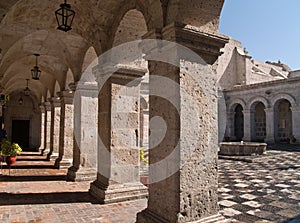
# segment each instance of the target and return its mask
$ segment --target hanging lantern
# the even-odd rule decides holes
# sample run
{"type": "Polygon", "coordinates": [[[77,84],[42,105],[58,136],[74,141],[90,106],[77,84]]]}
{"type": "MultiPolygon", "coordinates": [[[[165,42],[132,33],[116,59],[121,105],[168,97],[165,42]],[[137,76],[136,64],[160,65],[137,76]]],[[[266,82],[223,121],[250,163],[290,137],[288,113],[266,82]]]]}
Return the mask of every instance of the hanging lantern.
{"type": "Polygon", "coordinates": [[[29,96],[30,94],[30,90],[28,86],[28,83],[29,79],[25,79],[27,80],[27,85],[25,89],[24,90],[24,94],[25,96],[29,96]]]}
{"type": "Polygon", "coordinates": [[[32,79],[37,80],[39,80],[41,72],[39,69],[38,64],[38,56],[41,56],[38,54],[34,54],[35,57],[36,55],[36,64],[32,70],[31,68],[32,79]]]}
{"type": "Polygon", "coordinates": [[[20,97],[18,101],[19,105],[23,105],[23,101],[22,94],[20,94],[20,97]]]}
{"type": "Polygon", "coordinates": [[[66,0],[61,4],[59,9],[55,11],[55,14],[58,26],[57,29],[61,30],[66,32],[72,29],[72,23],[75,15],[75,11],[71,9],[71,5],[66,3],[66,0]]]}

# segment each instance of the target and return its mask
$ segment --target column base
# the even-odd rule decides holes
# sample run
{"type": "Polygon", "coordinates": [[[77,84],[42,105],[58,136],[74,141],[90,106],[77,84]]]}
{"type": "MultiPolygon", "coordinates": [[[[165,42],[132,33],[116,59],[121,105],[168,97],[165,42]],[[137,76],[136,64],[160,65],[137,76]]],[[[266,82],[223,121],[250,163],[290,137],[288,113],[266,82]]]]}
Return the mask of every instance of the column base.
{"type": "Polygon", "coordinates": [[[104,204],[120,202],[138,199],[142,199],[147,197],[148,196],[148,192],[147,187],[146,187],[139,182],[130,183],[118,184],[114,184],[107,186],[109,187],[104,186],[101,182],[97,181],[92,182],[90,187],[89,192],[92,196],[102,204],[104,204]]]}
{"type": "Polygon", "coordinates": [[[42,156],[47,154],[51,151],[50,150],[49,148],[45,148],[40,150],[42,156]]]}
{"type": "Polygon", "coordinates": [[[79,169],[73,166],[72,166],[68,168],[67,179],[67,181],[74,181],[78,182],[83,181],[93,181],[97,179],[97,170],[94,168],[88,168],[80,167],[79,169]]]}
{"type": "Polygon", "coordinates": [[[55,165],[54,163],[55,168],[60,169],[68,169],[72,164],[72,159],[65,159],[67,158],[61,159],[59,156],[55,161],[55,165]]]}
{"type": "Polygon", "coordinates": [[[47,160],[50,161],[55,161],[59,156],[59,154],[57,153],[51,153],[53,154],[49,153],[47,155],[47,160]]]}
{"type": "MultiPolygon", "coordinates": [[[[146,209],[137,214],[137,218],[136,223],[173,223],[169,221],[160,216],[159,216],[152,212],[147,209],[146,209]]],[[[187,223],[228,223],[230,222],[224,218],[221,214],[217,214],[212,216],[211,216],[194,221],[186,222],[187,223]]]]}

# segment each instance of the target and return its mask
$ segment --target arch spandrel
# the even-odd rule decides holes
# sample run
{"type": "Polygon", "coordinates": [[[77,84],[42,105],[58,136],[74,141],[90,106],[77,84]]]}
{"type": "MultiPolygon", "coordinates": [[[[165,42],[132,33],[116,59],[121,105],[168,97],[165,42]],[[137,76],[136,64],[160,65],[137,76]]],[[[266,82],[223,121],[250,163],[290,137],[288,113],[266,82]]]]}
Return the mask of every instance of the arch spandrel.
{"type": "Polygon", "coordinates": [[[211,32],[218,32],[219,23],[220,15],[224,2],[224,0],[209,0],[211,1],[203,0],[170,0],[168,4],[167,14],[166,19],[166,23],[169,24],[176,22],[179,22],[184,24],[188,24],[202,29],[211,32]]]}

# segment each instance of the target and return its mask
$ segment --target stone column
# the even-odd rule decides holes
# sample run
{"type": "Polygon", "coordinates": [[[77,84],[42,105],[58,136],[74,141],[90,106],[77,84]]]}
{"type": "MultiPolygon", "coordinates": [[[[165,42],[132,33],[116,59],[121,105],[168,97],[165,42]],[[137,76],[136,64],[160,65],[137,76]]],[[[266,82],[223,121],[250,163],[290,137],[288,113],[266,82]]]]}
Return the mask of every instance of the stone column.
{"type": "Polygon", "coordinates": [[[270,107],[272,108],[267,108],[265,109],[266,115],[266,135],[265,142],[268,143],[275,143],[275,133],[274,122],[275,124],[274,117],[274,108],[270,107]]]}
{"type": "Polygon", "coordinates": [[[45,119],[44,123],[45,123],[44,127],[43,131],[44,129],[44,149],[42,151],[42,155],[47,154],[50,152],[50,137],[51,119],[51,106],[50,102],[46,102],[44,103],[45,111],[45,119]]]}
{"type": "Polygon", "coordinates": [[[244,111],[243,109],[244,121],[244,134],[243,141],[248,142],[250,142],[252,138],[252,131],[254,131],[253,127],[252,129],[253,123],[251,122],[254,122],[253,117],[253,111],[252,111],[249,109],[245,109],[244,111]]]}
{"type": "Polygon", "coordinates": [[[226,133],[225,137],[228,136],[230,140],[235,140],[236,136],[235,138],[234,129],[234,120],[235,112],[228,111],[226,114],[227,114],[226,133]]]}
{"type": "Polygon", "coordinates": [[[47,159],[50,160],[54,161],[57,159],[58,155],[59,140],[60,124],[60,110],[61,112],[60,102],[58,98],[52,98],[49,100],[51,104],[51,119],[50,138],[50,151],[47,155],[47,159]]]}
{"type": "Polygon", "coordinates": [[[42,155],[43,155],[43,152],[45,148],[45,125],[46,121],[45,118],[45,114],[46,114],[44,105],[40,105],[39,108],[40,108],[41,118],[40,120],[41,122],[40,140],[40,147],[39,149],[42,155]]]}
{"type": "MultiPolygon", "coordinates": [[[[149,179],[149,192],[148,207],[137,215],[137,223],[147,223],[200,222],[220,222],[224,218],[218,214],[218,198],[217,191],[218,187],[217,174],[217,146],[218,142],[217,129],[217,94],[216,81],[213,74],[212,66],[203,64],[193,53],[183,53],[184,49],[175,49],[175,56],[170,45],[160,50],[165,54],[164,61],[170,61],[165,57],[179,60],[177,66],[162,62],[154,61],[158,56],[149,61],[150,83],[150,143],[149,158],[150,162],[149,179]]],[[[168,40],[192,47],[194,51],[198,52],[207,63],[212,64],[218,57],[220,48],[224,46],[226,39],[217,35],[212,36],[199,30],[189,27],[175,24],[171,25],[163,29],[161,36],[168,40]]]]}
{"type": "MultiPolygon", "coordinates": [[[[147,197],[147,188],[140,182],[139,171],[139,152],[138,148],[139,114],[139,107],[140,79],[135,79],[144,75],[146,71],[140,70],[120,69],[104,84],[100,91],[99,98],[99,113],[98,117],[99,121],[98,131],[100,136],[98,144],[98,165],[97,180],[92,183],[90,189],[90,194],[102,203],[110,203],[143,198],[147,197]]],[[[102,84],[100,80],[99,86],[102,84]]]]}
{"type": "Polygon", "coordinates": [[[292,115],[292,131],[293,131],[292,133],[295,138],[296,138],[296,142],[297,144],[300,143],[300,124],[299,126],[300,120],[300,106],[293,106],[291,107],[292,115]]]}
{"type": "Polygon", "coordinates": [[[73,116],[74,108],[73,104],[74,92],[72,91],[62,91],[64,92],[59,92],[58,95],[60,97],[61,107],[60,126],[59,147],[59,155],[55,162],[55,167],[58,168],[67,168],[71,166],[73,158],[73,143],[74,139],[73,134],[73,120],[74,120],[73,116]]]}
{"type": "Polygon", "coordinates": [[[98,89],[97,82],[88,82],[84,83],[79,83],[73,86],[72,90],[75,91],[74,98],[74,131],[73,154],[73,162],[72,166],[68,169],[67,180],[70,181],[91,181],[96,179],[97,167],[97,159],[98,117],[98,89]]]}

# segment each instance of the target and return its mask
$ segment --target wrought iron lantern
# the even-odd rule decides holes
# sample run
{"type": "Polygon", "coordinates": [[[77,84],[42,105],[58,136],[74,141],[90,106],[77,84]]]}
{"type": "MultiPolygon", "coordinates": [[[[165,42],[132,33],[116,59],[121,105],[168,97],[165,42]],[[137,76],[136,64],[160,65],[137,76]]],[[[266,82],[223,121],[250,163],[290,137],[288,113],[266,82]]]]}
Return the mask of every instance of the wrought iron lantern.
{"type": "Polygon", "coordinates": [[[31,68],[32,79],[37,80],[39,80],[41,72],[41,70],[39,70],[38,63],[38,56],[41,56],[38,54],[34,54],[35,57],[36,55],[36,64],[32,70],[31,68]]]}
{"type": "Polygon", "coordinates": [[[71,28],[75,15],[75,11],[71,9],[71,5],[66,3],[66,0],[61,4],[59,9],[55,11],[55,14],[58,26],[57,29],[61,30],[66,32],[72,29],[72,26],[71,28]]]}
{"type": "Polygon", "coordinates": [[[30,90],[28,86],[29,79],[26,79],[27,83],[26,88],[24,90],[24,94],[25,96],[29,96],[30,94],[30,90]]]}
{"type": "Polygon", "coordinates": [[[20,97],[18,101],[19,105],[23,105],[23,101],[24,102],[22,97],[22,93],[20,93],[20,97]]]}

